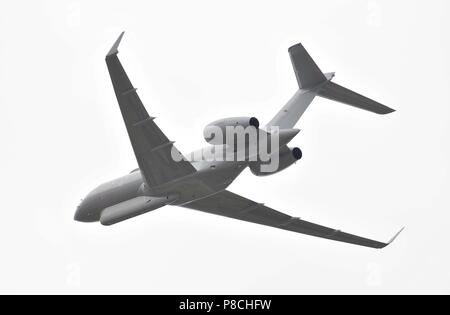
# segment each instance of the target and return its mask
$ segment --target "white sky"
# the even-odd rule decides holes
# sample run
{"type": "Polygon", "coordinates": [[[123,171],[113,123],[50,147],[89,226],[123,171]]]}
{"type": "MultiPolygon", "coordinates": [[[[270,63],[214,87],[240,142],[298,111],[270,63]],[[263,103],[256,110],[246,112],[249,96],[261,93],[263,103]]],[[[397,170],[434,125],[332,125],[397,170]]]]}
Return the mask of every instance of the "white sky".
{"type": "Polygon", "coordinates": [[[450,293],[449,214],[450,105],[449,100],[449,1],[373,1],[347,0],[335,1],[194,1],[51,1],[4,1],[0,3],[0,139],[2,146],[0,167],[2,199],[0,229],[0,293],[256,293],[450,293]],[[122,29],[126,31],[119,55],[150,114],[158,117],[157,123],[184,153],[203,146],[202,129],[209,122],[229,116],[257,116],[262,123],[267,122],[297,89],[286,48],[301,41],[324,72],[337,71],[336,82],[399,110],[390,116],[380,116],[321,99],[316,99],[297,126],[303,130],[291,144],[301,147],[305,158],[281,174],[259,179],[246,170],[229,189],[288,214],[386,242],[404,224],[407,228],[393,245],[380,251],[328,241],[170,206],[109,228],[96,224],[75,223],[72,218],[77,204],[95,185],[130,172],[136,165],[103,58],[122,29]]]}

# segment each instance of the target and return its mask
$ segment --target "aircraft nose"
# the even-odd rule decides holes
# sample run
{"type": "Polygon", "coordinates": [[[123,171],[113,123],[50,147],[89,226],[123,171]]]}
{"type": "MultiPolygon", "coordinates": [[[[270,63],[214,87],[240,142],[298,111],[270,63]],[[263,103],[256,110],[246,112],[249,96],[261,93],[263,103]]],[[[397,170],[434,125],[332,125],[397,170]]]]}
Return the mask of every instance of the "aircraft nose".
{"type": "Polygon", "coordinates": [[[91,212],[89,209],[88,200],[84,199],[77,208],[77,209],[74,216],[74,220],[80,222],[93,222],[95,221],[91,214],[91,212]]]}
{"type": "Polygon", "coordinates": [[[84,204],[83,206],[84,201],[81,201],[80,205],[78,206],[74,216],[74,220],[80,222],[84,222],[84,204]]]}
{"type": "Polygon", "coordinates": [[[74,216],[74,220],[80,222],[82,222],[82,216],[80,210],[81,209],[77,209],[74,216]]]}

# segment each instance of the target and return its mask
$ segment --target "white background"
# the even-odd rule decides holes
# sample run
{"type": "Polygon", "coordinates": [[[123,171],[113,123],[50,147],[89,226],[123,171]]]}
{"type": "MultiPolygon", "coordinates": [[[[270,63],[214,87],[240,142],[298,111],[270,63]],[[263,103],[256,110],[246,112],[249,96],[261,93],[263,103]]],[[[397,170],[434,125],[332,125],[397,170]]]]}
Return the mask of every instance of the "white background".
{"type": "Polygon", "coordinates": [[[0,134],[1,148],[0,293],[169,293],[190,294],[247,293],[259,294],[340,293],[450,293],[449,219],[450,157],[449,51],[449,1],[363,1],[359,0],[321,1],[160,1],[53,1],[2,1],[0,5],[0,134]],[[202,128],[215,119],[233,116],[257,116],[262,123],[267,122],[298,88],[286,48],[301,41],[324,72],[337,71],[336,82],[397,109],[397,113],[381,116],[317,98],[297,125],[302,131],[292,144],[302,148],[305,158],[281,174],[259,179],[246,170],[229,189],[294,216],[386,242],[402,225],[408,227],[392,246],[380,251],[329,241],[169,206],[112,227],[73,222],[73,214],[81,198],[98,184],[130,172],[136,165],[103,58],[122,29],[126,31],[119,55],[150,114],[158,117],[157,123],[184,153],[203,146],[202,128]]]}

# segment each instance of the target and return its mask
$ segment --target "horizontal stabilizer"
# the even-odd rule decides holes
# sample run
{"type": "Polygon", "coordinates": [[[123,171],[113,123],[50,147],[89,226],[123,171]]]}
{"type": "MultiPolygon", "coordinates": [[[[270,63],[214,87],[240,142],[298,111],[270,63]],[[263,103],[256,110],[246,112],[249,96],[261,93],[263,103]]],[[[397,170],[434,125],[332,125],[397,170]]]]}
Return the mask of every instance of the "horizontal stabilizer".
{"type": "Polygon", "coordinates": [[[332,82],[329,82],[318,91],[318,95],[325,98],[342,103],[382,115],[391,113],[395,111],[395,110],[350,90],[332,82]]]}

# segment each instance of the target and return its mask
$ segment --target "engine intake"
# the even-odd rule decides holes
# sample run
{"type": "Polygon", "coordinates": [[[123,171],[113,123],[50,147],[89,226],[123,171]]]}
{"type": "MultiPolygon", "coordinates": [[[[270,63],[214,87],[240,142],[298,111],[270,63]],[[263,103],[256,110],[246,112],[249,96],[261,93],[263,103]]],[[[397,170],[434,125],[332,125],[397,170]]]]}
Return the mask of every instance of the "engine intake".
{"type": "Polygon", "coordinates": [[[302,157],[302,152],[300,148],[296,147],[292,149],[292,153],[293,157],[297,160],[300,160],[302,157]]]}

